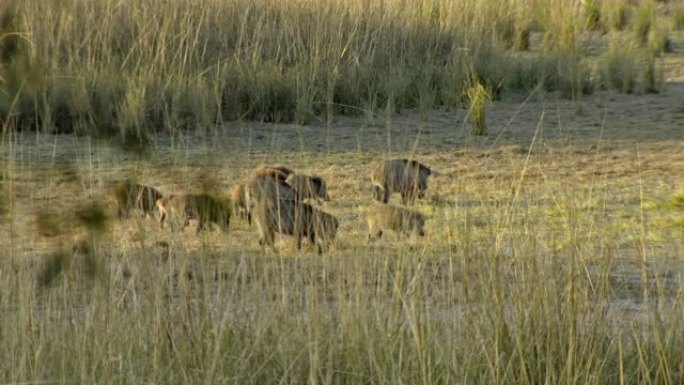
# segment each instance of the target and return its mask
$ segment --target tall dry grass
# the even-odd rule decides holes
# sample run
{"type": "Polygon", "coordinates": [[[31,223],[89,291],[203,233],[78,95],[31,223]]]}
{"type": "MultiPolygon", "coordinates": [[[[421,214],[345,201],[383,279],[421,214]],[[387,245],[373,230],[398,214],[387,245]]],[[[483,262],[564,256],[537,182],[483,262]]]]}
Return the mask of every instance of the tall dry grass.
{"type": "MultiPolygon", "coordinates": [[[[499,97],[511,91],[530,90],[540,84],[548,90],[557,90],[571,98],[593,90],[592,71],[581,38],[599,22],[607,28],[623,28],[623,21],[610,14],[616,2],[627,11],[635,8],[621,1],[592,2],[507,0],[489,1],[452,0],[439,2],[418,0],[405,2],[269,0],[248,1],[172,0],[114,1],[49,0],[37,2],[16,2],[16,16],[2,28],[3,37],[18,36],[20,49],[4,60],[0,109],[5,120],[9,117],[11,101],[18,97],[18,105],[11,118],[18,128],[55,132],[76,132],[101,135],[120,135],[124,140],[144,141],[157,132],[177,133],[181,129],[209,130],[219,122],[238,119],[305,122],[322,117],[330,120],[335,113],[357,113],[363,109],[421,107],[462,107],[472,72],[499,97]],[[545,34],[543,47],[532,54],[520,53],[530,47],[530,34],[534,31],[545,34]]],[[[655,14],[645,4],[636,10],[634,40],[649,32],[655,14]]]]}

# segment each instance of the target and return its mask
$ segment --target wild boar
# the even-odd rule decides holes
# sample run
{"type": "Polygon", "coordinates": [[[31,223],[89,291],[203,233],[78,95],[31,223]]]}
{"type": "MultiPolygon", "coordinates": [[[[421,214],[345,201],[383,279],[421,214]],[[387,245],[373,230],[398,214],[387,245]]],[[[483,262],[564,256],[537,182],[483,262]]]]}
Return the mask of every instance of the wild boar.
{"type": "Polygon", "coordinates": [[[247,208],[246,193],[246,188],[245,183],[239,182],[234,184],[230,191],[230,197],[232,205],[232,211],[240,217],[247,220],[248,224],[251,225],[251,216],[250,216],[247,208]]]}
{"type": "Polygon", "coordinates": [[[269,177],[274,179],[278,181],[284,182],[288,176],[294,173],[292,169],[284,165],[280,164],[275,164],[271,165],[262,165],[256,168],[252,173],[251,178],[253,179],[263,177],[269,177]]]}
{"type": "Polygon", "coordinates": [[[329,201],[330,199],[327,190],[327,186],[322,177],[296,174],[290,174],[285,182],[289,184],[294,191],[296,200],[301,201],[305,199],[311,199],[329,201]]]}
{"type": "Polygon", "coordinates": [[[432,170],[428,167],[414,160],[402,159],[395,159],[378,162],[373,168],[370,175],[373,191],[373,198],[384,203],[389,203],[391,193],[396,192],[401,194],[403,204],[414,203],[416,198],[424,198],[428,185],[428,177],[432,174],[432,170]]]}
{"type": "Polygon", "coordinates": [[[275,232],[295,236],[297,249],[301,249],[301,242],[304,237],[308,238],[312,245],[316,245],[319,254],[328,249],[329,243],[333,241],[336,235],[339,225],[338,221],[334,216],[303,202],[296,202],[292,200],[278,200],[274,206],[271,202],[257,202],[253,215],[259,231],[259,243],[262,247],[268,245],[275,250],[274,241],[275,232]]]}
{"type": "Polygon", "coordinates": [[[156,201],[162,198],[163,194],[153,187],[139,184],[128,181],[124,181],[116,184],[113,189],[113,193],[118,206],[118,217],[123,218],[128,217],[131,209],[136,208],[142,210],[144,216],[151,216],[155,208],[156,201]]]}
{"type": "Polygon", "coordinates": [[[247,215],[251,215],[251,211],[255,205],[256,202],[273,203],[277,202],[279,200],[295,200],[295,193],[291,186],[282,181],[279,181],[268,176],[263,176],[250,179],[247,183],[245,189],[245,199],[247,215]]]}
{"type": "Polygon", "coordinates": [[[368,240],[375,238],[381,238],[383,233],[388,230],[392,230],[398,234],[403,234],[410,237],[412,234],[423,237],[425,234],[424,230],[425,218],[421,213],[409,210],[398,206],[390,205],[377,205],[367,211],[366,218],[368,226],[368,240]]]}
{"type": "Polygon", "coordinates": [[[198,222],[197,232],[201,231],[207,223],[214,223],[224,230],[228,231],[231,214],[231,203],[229,199],[220,197],[207,193],[191,194],[177,196],[171,195],[167,197],[160,199],[156,202],[157,207],[161,214],[160,223],[162,229],[165,221],[171,216],[183,217],[183,228],[187,227],[191,219],[196,219],[198,222]]]}

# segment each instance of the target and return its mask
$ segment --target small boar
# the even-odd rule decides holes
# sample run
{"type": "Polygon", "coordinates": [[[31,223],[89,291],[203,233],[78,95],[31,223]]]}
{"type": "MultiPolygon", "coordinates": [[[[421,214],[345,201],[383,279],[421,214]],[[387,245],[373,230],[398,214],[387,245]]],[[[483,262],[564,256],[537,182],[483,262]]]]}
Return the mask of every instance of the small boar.
{"type": "Polygon", "coordinates": [[[402,159],[395,159],[382,161],[375,165],[372,170],[370,175],[373,191],[373,198],[384,203],[389,203],[391,192],[397,192],[401,194],[403,204],[414,203],[416,198],[424,198],[428,186],[427,181],[432,172],[430,168],[414,160],[402,159]]]}
{"type": "Polygon", "coordinates": [[[369,210],[366,214],[368,226],[368,240],[375,238],[381,238],[384,231],[391,230],[399,234],[404,234],[407,236],[414,234],[420,236],[425,236],[424,228],[425,218],[421,213],[409,210],[398,206],[390,205],[377,205],[369,210]]]}
{"type": "Polygon", "coordinates": [[[261,177],[269,177],[274,179],[278,181],[285,182],[288,176],[294,173],[292,169],[284,165],[280,164],[274,164],[272,165],[262,165],[253,171],[251,178],[253,179],[261,177]]]}
{"type": "Polygon", "coordinates": [[[198,222],[197,232],[200,232],[204,227],[206,223],[213,223],[227,231],[229,227],[231,212],[231,203],[229,199],[223,198],[207,193],[191,194],[176,196],[171,195],[158,200],[156,205],[161,214],[160,223],[161,228],[163,229],[164,223],[170,216],[182,215],[184,228],[188,226],[190,219],[196,219],[198,222]]]}
{"type": "Polygon", "coordinates": [[[136,208],[142,210],[144,217],[149,216],[153,213],[157,201],[163,197],[163,194],[153,187],[142,185],[128,181],[115,184],[113,193],[118,205],[118,218],[123,218],[128,217],[130,210],[136,208]]]}
{"type": "Polygon", "coordinates": [[[246,193],[246,188],[245,183],[239,182],[234,184],[230,191],[230,197],[232,205],[232,212],[238,215],[242,218],[247,220],[248,224],[251,225],[251,217],[247,208],[246,193]]]}
{"type": "Polygon", "coordinates": [[[296,200],[301,201],[305,199],[321,199],[328,202],[330,199],[325,181],[321,177],[296,174],[290,174],[285,182],[289,184],[294,191],[296,200]]]}
{"type": "Polygon", "coordinates": [[[275,250],[274,241],[275,232],[295,236],[297,249],[301,249],[302,238],[307,237],[312,245],[316,245],[319,254],[326,250],[335,237],[339,226],[338,220],[333,216],[306,203],[289,200],[279,200],[276,205],[263,204],[261,201],[257,203],[254,210],[254,218],[259,231],[259,243],[262,247],[268,245],[275,250]]]}

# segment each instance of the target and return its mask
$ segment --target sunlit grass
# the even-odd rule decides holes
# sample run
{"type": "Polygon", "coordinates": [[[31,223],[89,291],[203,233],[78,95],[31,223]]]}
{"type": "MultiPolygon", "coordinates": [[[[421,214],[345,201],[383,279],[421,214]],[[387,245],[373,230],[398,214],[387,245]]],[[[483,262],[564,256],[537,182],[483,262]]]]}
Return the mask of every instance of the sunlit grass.
{"type": "MultiPolygon", "coordinates": [[[[429,1],[401,2],[144,0],[140,1],[19,1],[17,17],[0,21],[0,108],[2,127],[0,154],[0,367],[3,383],[468,384],[606,384],[681,383],[684,378],[683,290],[684,218],[679,131],[659,143],[661,133],[639,119],[633,132],[616,115],[642,111],[633,98],[618,113],[609,109],[616,92],[641,94],[663,90],[660,62],[669,30],[656,21],[656,3],[620,1],[429,1]],[[235,181],[246,179],[257,164],[276,162],[325,178],[332,200],[321,207],[341,221],[338,236],[328,252],[318,255],[307,241],[299,252],[290,236],[277,239],[275,252],[258,247],[256,229],[232,213],[228,229],[166,226],[138,211],[119,220],[111,186],[125,179],[153,186],[165,194],[225,194],[235,181]],[[434,169],[426,198],[412,208],[427,216],[426,237],[409,240],[390,235],[369,245],[362,213],[373,204],[368,178],[369,165],[385,157],[411,157],[434,169]],[[606,50],[587,47],[586,38],[602,32],[606,50]],[[558,96],[574,99],[574,115],[559,106],[558,96]],[[19,37],[11,56],[2,44],[8,36],[19,37]],[[520,106],[505,101],[521,90],[527,96],[520,106]],[[535,104],[534,118],[521,121],[529,102],[535,104]],[[582,96],[600,90],[594,101],[582,96]],[[471,118],[475,131],[464,130],[471,118]]],[[[654,125],[677,123],[677,109],[659,110],[673,96],[644,95],[654,125]]]]}
{"type": "Polygon", "coordinates": [[[540,85],[574,99],[595,89],[587,61],[590,57],[581,43],[584,36],[596,28],[622,33],[623,14],[630,10],[633,33],[623,33],[659,52],[667,48],[668,30],[655,25],[655,6],[648,0],[633,6],[621,1],[560,2],[553,5],[545,1],[453,1],[437,2],[417,0],[408,7],[396,2],[380,3],[322,1],[314,5],[297,1],[254,1],[213,2],[204,0],[122,2],[111,0],[91,2],[49,0],[38,2],[15,2],[16,12],[3,19],[2,40],[14,48],[3,53],[1,112],[7,117],[12,99],[19,96],[14,115],[19,127],[47,132],[78,132],[145,142],[151,133],[162,131],[175,134],[184,129],[208,130],[221,122],[240,119],[307,123],[319,119],[329,121],[338,113],[357,114],[370,107],[374,110],[390,105],[395,109],[432,106],[460,107],[472,72],[500,98],[509,92],[528,91],[540,85]],[[530,48],[531,33],[544,34],[542,50],[530,48]],[[533,51],[521,57],[520,51],[533,51]]]}

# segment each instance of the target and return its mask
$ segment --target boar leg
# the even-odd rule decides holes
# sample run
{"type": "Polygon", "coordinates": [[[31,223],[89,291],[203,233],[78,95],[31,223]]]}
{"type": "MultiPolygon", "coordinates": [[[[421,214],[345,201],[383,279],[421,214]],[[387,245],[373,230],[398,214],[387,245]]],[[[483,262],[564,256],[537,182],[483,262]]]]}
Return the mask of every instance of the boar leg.
{"type": "Polygon", "coordinates": [[[391,193],[389,186],[384,186],[383,197],[383,203],[387,204],[389,201],[391,193]]]}
{"type": "Polygon", "coordinates": [[[380,186],[374,185],[372,187],[372,195],[374,200],[379,201],[383,198],[381,196],[382,192],[380,186]]]}

